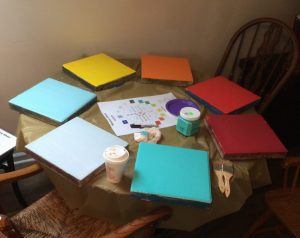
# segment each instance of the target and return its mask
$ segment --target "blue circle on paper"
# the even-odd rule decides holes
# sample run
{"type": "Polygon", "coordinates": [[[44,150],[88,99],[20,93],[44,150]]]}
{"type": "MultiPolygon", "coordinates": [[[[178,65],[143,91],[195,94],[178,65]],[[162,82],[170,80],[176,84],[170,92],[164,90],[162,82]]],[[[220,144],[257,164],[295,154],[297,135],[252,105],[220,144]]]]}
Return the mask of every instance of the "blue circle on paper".
{"type": "Polygon", "coordinates": [[[167,111],[171,113],[171,114],[175,116],[179,116],[180,114],[180,110],[185,107],[192,107],[197,109],[200,110],[199,106],[197,104],[190,100],[186,99],[174,99],[172,100],[171,100],[166,103],[166,107],[167,111]]]}

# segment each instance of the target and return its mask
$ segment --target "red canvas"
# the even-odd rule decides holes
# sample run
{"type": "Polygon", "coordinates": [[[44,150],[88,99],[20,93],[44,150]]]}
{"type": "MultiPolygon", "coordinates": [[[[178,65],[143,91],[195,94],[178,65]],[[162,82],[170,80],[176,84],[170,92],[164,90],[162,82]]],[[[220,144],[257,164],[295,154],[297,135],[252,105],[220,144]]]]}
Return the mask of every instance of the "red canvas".
{"type": "Polygon", "coordinates": [[[242,114],[240,115],[211,115],[206,118],[205,121],[210,132],[220,153],[223,158],[229,159],[274,158],[282,158],[287,154],[287,150],[272,129],[260,114],[242,114]]]}
{"type": "Polygon", "coordinates": [[[214,112],[220,114],[230,114],[249,107],[249,106],[253,105],[259,101],[260,97],[254,94],[248,90],[229,80],[222,76],[218,76],[196,84],[187,87],[186,92],[195,99],[199,101],[210,109],[214,112]]]}

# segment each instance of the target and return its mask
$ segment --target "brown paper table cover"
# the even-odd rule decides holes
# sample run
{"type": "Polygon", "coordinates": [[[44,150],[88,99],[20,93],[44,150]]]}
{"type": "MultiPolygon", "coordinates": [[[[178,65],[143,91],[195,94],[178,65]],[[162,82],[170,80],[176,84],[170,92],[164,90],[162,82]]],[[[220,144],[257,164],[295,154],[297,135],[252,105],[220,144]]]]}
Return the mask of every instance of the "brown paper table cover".
{"type": "MultiPolygon", "coordinates": [[[[80,188],[68,180],[58,173],[43,165],[45,171],[61,196],[62,196],[69,207],[74,208],[78,208],[82,213],[98,217],[106,218],[116,224],[122,224],[152,208],[163,204],[162,203],[145,201],[137,199],[130,194],[130,187],[133,174],[136,153],[138,144],[133,139],[133,135],[120,136],[129,143],[130,160],[121,183],[117,184],[109,183],[106,179],[106,175],[104,171],[90,182],[84,186],[80,188]]],[[[247,199],[251,194],[254,188],[270,184],[270,178],[266,162],[265,160],[249,160],[245,161],[233,161],[234,175],[231,181],[231,195],[227,198],[219,192],[215,173],[211,170],[213,202],[211,207],[207,208],[198,208],[186,206],[169,205],[173,208],[173,215],[167,220],[160,223],[159,226],[164,228],[186,230],[192,230],[201,225],[213,220],[237,211],[241,208],[247,199]]],[[[172,86],[165,84],[147,84],[139,82],[140,76],[140,64],[138,60],[123,60],[124,63],[137,70],[137,76],[133,79],[118,87],[96,92],[98,101],[107,101],[137,97],[156,95],[171,92],[178,98],[186,98],[190,99],[185,93],[183,87],[172,86]]],[[[210,160],[218,160],[220,157],[215,147],[205,126],[202,122],[198,136],[186,137],[177,132],[174,126],[161,129],[162,133],[162,140],[158,143],[191,148],[196,148],[209,151],[210,160]]],[[[18,122],[17,133],[17,151],[24,151],[24,146],[55,128],[54,126],[26,115],[20,114],[18,122]]],[[[97,104],[96,104],[80,115],[80,117],[112,133],[114,133],[99,109],[97,104]]],[[[60,72],[52,76],[52,78],[89,90],[78,81],[62,72],[60,72]]],[[[193,72],[195,81],[201,81],[206,77],[197,72],[193,72]]],[[[177,178],[180,179],[180,173],[177,178]]],[[[189,171],[181,171],[184,173],[189,171]]]]}

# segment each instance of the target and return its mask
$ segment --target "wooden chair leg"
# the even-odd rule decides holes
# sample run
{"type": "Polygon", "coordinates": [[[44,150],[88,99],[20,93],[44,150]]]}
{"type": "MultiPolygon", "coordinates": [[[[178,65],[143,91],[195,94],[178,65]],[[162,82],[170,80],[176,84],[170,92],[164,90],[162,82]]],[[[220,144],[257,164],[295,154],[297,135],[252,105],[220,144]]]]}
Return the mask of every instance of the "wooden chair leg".
{"type": "MultiPolygon", "coordinates": [[[[27,203],[24,198],[19,187],[17,182],[12,182],[12,187],[16,197],[21,206],[25,208],[26,206],[27,208],[27,203]]],[[[7,158],[7,168],[5,170],[6,172],[10,172],[15,170],[15,168],[13,158],[13,153],[11,153],[7,158]]]]}
{"type": "Polygon", "coordinates": [[[16,182],[12,182],[11,184],[14,191],[16,197],[18,201],[23,208],[27,207],[28,205],[23,196],[19,187],[18,183],[16,182]]]}
{"type": "Polygon", "coordinates": [[[258,228],[264,224],[272,215],[272,213],[268,210],[266,211],[253,223],[249,229],[242,237],[243,238],[249,238],[256,232],[258,228]]]}

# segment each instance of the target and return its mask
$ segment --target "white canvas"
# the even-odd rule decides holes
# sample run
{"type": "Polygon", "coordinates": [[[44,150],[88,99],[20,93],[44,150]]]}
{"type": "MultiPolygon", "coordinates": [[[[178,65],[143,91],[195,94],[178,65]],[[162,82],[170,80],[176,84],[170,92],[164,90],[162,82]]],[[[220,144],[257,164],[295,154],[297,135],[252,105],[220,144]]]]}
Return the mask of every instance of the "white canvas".
{"type": "Polygon", "coordinates": [[[63,172],[69,175],[79,182],[83,180],[95,171],[104,165],[104,161],[102,155],[105,148],[112,145],[120,145],[125,147],[129,144],[127,142],[96,126],[78,117],[77,117],[58,127],[25,147],[27,150],[35,155],[37,160],[40,159],[43,163],[43,160],[63,172]]]}

